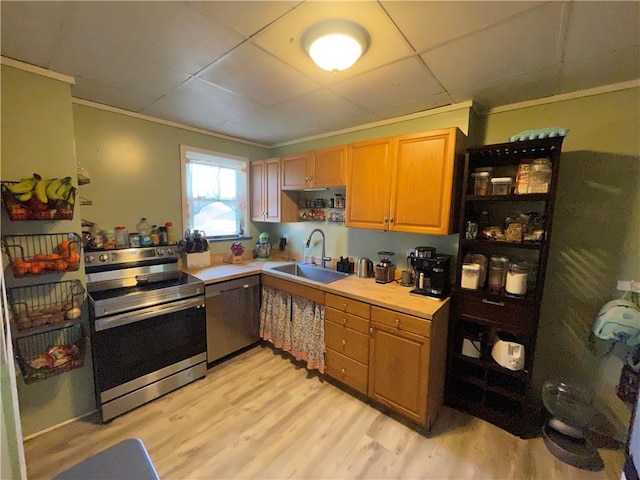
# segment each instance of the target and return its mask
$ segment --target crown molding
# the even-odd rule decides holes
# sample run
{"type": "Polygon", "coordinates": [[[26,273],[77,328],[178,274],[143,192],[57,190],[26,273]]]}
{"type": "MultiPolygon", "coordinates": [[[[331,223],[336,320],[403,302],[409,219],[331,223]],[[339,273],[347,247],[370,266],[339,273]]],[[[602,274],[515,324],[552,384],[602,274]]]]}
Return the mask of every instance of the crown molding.
{"type": "Polygon", "coordinates": [[[63,74],[41,67],[23,62],[8,57],[0,56],[0,64],[18,69],[67,83],[71,85],[75,85],[75,81],[74,77],[63,74]]]}

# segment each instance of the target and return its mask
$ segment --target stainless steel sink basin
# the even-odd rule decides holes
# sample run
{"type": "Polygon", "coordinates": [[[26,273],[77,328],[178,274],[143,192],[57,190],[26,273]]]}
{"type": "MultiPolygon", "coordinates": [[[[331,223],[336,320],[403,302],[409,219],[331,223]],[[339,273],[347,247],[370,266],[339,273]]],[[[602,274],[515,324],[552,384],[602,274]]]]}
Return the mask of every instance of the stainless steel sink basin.
{"type": "Polygon", "coordinates": [[[347,277],[349,274],[332,270],[324,269],[319,266],[315,266],[307,264],[297,263],[293,263],[274,267],[272,267],[272,270],[294,276],[304,278],[321,283],[326,284],[347,277]]]}

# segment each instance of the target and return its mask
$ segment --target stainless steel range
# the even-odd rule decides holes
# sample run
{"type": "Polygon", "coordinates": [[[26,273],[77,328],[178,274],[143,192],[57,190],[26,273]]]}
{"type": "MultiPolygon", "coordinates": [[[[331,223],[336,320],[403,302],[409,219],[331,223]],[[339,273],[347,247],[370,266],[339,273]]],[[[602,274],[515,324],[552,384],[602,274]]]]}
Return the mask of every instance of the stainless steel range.
{"type": "Polygon", "coordinates": [[[178,254],[173,247],[152,247],[105,251],[86,252],[85,269],[89,299],[92,336],[92,349],[97,402],[104,422],[204,376],[206,371],[206,332],[205,289],[203,281],[178,270],[178,254]]]}

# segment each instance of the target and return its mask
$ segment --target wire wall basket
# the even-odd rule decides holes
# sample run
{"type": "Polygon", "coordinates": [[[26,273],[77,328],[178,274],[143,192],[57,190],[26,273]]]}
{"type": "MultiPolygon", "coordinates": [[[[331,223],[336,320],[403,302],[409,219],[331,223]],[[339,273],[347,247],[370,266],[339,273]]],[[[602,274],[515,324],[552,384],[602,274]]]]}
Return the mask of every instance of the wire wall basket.
{"type": "Polygon", "coordinates": [[[75,322],[80,319],[85,290],[79,280],[71,280],[23,287],[10,288],[7,292],[15,326],[17,330],[16,336],[23,336],[48,330],[65,323],[75,322]]]}
{"type": "Polygon", "coordinates": [[[25,383],[29,384],[49,378],[83,366],[86,352],[87,338],[82,324],[78,324],[42,333],[16,339],[16,359],[24,378],[25,383]]]}
{"type": "Polygon", "coordinates": [[[82,251],[82,238],[75,233],[62,233],[60,234],[46,234],[2,236],[3,247],[9,258],[14,276],[18,278],[30,276],[77,271],[80,264],[80,255],[82,251]]]}

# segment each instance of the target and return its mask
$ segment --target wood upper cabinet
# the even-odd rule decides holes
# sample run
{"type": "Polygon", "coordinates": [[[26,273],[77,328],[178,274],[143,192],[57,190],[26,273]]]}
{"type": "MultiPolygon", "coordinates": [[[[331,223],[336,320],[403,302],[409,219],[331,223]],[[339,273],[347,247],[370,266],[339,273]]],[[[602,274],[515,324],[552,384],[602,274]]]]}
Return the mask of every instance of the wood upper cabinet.
{"type": "Polygon", "coordinates": [[[462,164],[464,159],[465,137],[457,128],[449,128],[435,131],[396,137],[391,189],[389,230],[405,232],[446,235],[457,231],[458,200],[461,183],[462,164]]]}
{"type": "Polygon", "coordinates": [[[461,171],[466,137],[456,127],[434,131],[381,139],[349,145],[347,168],[347,203],[346,226],[351,227],[429,234],[450,234],[457,230],[457,194],[460,187],[461,171]]]}
{"type": "Polygon", "coordinates": [[[346,226],[382,230],[388,229],[389,202],[391,187],[392,147],[394,139],[390,137],[348,145],[347,160],[346,215],[346,226]]]}
{"type": "Polygon", "coordinates": [[[295,198],[281,191],[280,184],[281,166],[279,157],[268,159],[255,161],[251,162],[250,169],[251,213],[251,221],[270,222],[290,222],[297,221],[297,202],[295,198]]]}
{"type": "Polygon", "coordinates": [[[346,184],[344,174],[346,163],[346,145],[313,151],[282,156],[282,190],[303,190],[307,188],[327,188],[343,186],[346,184]]]}

